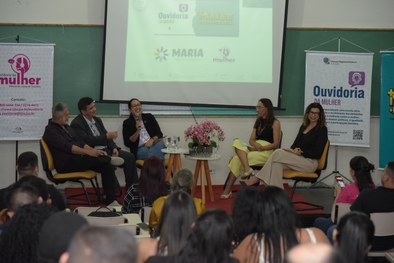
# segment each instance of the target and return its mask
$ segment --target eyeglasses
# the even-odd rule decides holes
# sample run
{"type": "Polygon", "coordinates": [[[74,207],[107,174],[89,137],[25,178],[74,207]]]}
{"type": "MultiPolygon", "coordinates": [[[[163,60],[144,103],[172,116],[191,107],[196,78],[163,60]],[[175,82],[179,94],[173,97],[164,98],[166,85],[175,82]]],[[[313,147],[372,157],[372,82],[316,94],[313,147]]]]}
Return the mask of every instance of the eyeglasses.
{"type": "Polygon", "coordinates": [[[309,114],[314,115],[318,115],[319,117],[320,113],[321,112],[316,112],[310,111],[309,114]]]}

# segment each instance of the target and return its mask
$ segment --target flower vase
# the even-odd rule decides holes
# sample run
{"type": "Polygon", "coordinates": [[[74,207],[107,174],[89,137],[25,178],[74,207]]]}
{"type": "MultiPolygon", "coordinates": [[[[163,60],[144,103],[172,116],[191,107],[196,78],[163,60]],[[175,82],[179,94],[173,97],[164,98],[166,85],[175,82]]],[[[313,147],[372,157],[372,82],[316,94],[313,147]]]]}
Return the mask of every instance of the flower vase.
{"type": "Polygon", "coordinates": [[[209,145],[199,145],[195,146],[191,146],[193,147],[189,148],[189,152],[190,156],[195,157],[211,157],[211,156],[213,152],[213,146],[209,145]]]}

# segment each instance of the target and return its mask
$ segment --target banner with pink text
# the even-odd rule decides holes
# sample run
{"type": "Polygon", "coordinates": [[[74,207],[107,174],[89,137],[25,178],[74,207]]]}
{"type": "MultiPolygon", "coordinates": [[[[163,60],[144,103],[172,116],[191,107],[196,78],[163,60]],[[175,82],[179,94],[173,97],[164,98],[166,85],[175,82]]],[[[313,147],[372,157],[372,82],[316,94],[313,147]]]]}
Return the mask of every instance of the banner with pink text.
{"type": "Polygon", "coordinates": [[[329,138],[332,145],[351,146],[369,147],[370,141],[370,112],[371,90],[372,67],[373,57],[373,53],[352,53],[336,52],[306,51],[306,58],[305,95],[305,107],[312,102],[319,102],[323,107],[325,111],[329,138]]]}
{"type": "Polygon", "coordinates": [[[51,116],[51,111],[53,96],[53,86],[54,44],[16,44],[0,43],[0,124],[0,140],[35,140],[41,137],[48,120],[51,116]]]}

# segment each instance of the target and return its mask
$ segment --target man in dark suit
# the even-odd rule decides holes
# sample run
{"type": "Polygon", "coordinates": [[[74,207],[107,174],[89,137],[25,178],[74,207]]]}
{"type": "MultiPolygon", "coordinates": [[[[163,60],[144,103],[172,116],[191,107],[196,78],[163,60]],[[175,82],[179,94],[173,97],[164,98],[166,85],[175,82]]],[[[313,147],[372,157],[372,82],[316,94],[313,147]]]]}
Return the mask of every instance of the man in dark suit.
{"type": "Polygon", "coordinates": [[[122,158],[124,160],[124,164],[122,165],[124,172],[126,184],[126,189],[138,180],[138,176],[135,163],[135,159],[133,154],[122,150],[115,143],[113,139],[117,138],[118,134],[117,131],[112,131],[108,132],[105,128],[101,119],[96,116],[96,108],[95,101],[89,97],[82,97],[78,103],[78,107],[80,114],[71,122],[71,126],[74,130],[79,138],[85,142],[85,143],[94,148],[106,151],[108,155],[122,158]]]}
{"type": "Polygon", "coordinates": [[[138,99],[134,98],[129,101],[128,106],[130,113],[129,118],[124,121],[122,130],[124,143],[136,157],[138,160],[145,160],[152,156],[155,156],[164,161],[164,154],[160,151],[165,147],[162,140],[163,134],[157,121],[153,115],[149,113],[143,113],[141,102],[138,99]]]}

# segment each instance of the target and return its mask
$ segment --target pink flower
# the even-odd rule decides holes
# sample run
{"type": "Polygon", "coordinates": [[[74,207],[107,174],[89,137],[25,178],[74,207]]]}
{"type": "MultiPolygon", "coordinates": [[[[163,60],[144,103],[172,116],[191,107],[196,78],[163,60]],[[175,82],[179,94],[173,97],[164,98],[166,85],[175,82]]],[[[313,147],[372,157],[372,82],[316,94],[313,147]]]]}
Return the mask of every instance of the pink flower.
{"type": "Polygon", "coordinates": [[[186,140],[191,139],[192,141],[191,145],[211,145],[215,147],[216,147],[216,142],[211,139],[216,138],[220,141],[223,141],[225,138],[224,132],[218,124],[212,121],[208,120],[205,120],[195,125],[193,125],[189,127],[185,130],[185,138],[186,140]]]}

